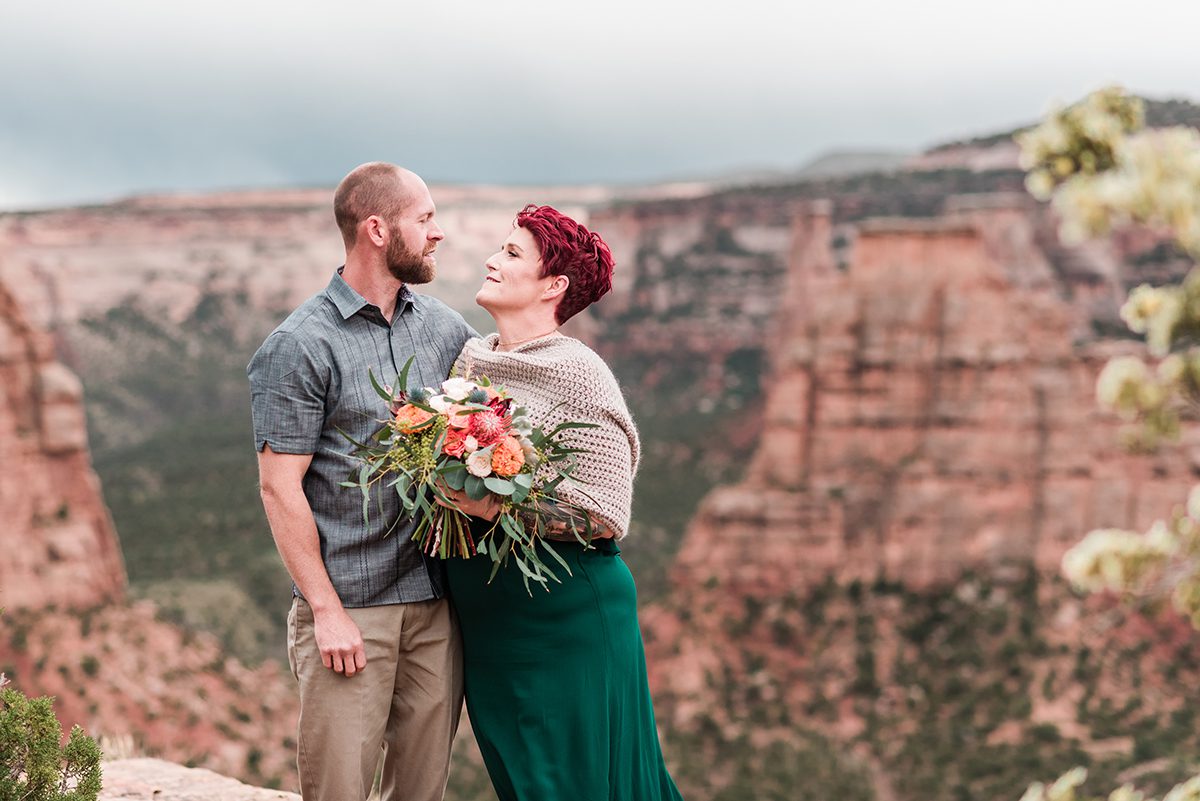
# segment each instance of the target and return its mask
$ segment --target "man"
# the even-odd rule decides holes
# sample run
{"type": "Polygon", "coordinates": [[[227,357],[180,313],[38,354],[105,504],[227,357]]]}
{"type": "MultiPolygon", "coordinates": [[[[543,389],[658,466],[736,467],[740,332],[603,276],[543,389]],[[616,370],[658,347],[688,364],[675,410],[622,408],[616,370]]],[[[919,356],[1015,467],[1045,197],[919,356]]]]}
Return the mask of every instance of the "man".
{"type": "Polygon", "coordinates": [[[383,752],[382,800],[440,801],[445,793],[451,744],[457,727],[462,695],[461,646],[444,593],[441,565],[424,557],[410,540],[414,521],[406,520],[387,533],[402,511],[395,493],[381,493],[383,514],[373,498],[369,521],[364,521],[360,494],[339,486],[354,470],[353,448],[340,431],[362,442],[376,431],[389,410],[370,385],[369,371],[389,383],[412,355],[409,386],[437,385],[445,379],[464,342],[475,334],[461,316],[433,298],[413,293],[408,285],[430,282],[436,270],[435,249],[443,237],[428,188],[417,175],[390,164],[369,162],[350,172],[335,191],[334,212],[346,246],[345,262],[322,292],[302,304],[267,338],[248,366],[262,499],[277,548],[295,583],[288,623],[289,661],[299,684],[301,704],[297,759],[302,794],[306,801],[351,801],[368,797],[383,752]]]}

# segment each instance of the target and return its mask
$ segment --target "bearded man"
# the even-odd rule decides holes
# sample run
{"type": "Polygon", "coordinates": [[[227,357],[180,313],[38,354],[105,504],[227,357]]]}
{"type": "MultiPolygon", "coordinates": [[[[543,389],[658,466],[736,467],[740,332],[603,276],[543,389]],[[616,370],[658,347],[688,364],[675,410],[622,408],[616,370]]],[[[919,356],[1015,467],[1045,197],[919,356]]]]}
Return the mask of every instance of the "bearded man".
{"type": "Polygon", "coordinates": [[[369,372],[387,382],[413,357],[407,381],[412,386],[440,386],[467,339],[477,335],[461,316],[436,299],[413,292],[410,286],[430,282],[436,271],[435,251],[443,236],[429,189],[416,174],[391,164],[376,162],[358,166],[343,179],[334,195],[334,215],[345,244],[345,261],[322,292],[307,300],[268,336],[247,367],[262,500],[277,548],[295,584],[288,622],[288,659],[299,686],[301,704],[297,764],[305,801],[348,801],[368,798],[382,756],[382,800],[441,801],[445,793],[451,747],[462,703],[462,657],[457,625],[444,595],[445,581],[440,563],[424,556],[410,539],[414,521],[406,518],[394,491],[372,499],[370,520],[364,520],[361,495],[339,486],[354,470],[353,447],[341,431],[361,442],[373,435],[391,410],[371,387],[369,372]]]}

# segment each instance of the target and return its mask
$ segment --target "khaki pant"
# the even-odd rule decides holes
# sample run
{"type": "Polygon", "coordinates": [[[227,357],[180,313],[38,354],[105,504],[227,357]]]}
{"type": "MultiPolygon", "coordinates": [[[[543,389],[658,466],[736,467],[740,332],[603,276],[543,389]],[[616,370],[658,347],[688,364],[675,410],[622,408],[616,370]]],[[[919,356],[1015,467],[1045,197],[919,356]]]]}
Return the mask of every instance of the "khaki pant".
{"type": "Polygon", "coordinates": [[[349,678],[325,668],[315,641],[312,609],[303,599],[295,598],[288,619],[288,653],[292,670],[299,683],[301,704],[297,759],[302,797],[307,801],[363,801],[370,793],[381,753],[383,757],[381,801],[442,801],[448,778],[450,752],[462,705],[462,658],[458,627],[446,599],[346,610],[362,632],[367,663],[363,671],[349,678]]]}

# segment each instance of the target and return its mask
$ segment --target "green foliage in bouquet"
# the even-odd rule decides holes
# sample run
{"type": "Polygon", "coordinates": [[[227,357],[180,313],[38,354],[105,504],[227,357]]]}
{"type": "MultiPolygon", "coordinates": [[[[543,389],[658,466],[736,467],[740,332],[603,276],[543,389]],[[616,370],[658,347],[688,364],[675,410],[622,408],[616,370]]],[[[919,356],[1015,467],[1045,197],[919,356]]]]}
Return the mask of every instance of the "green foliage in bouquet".
{"type": "Polygon", "coordinates": [[[2,686],[7,682],[0,675],[0,801],[95,801],[101,788],[100,751],[95,741],[78,726],[74,727],[65,746],[60,746],[62,729],[52,710],[53,697],[27,698],[14,688],[2,686]]]}
{"type": "Polygon", "coordinates": [[[571,479],[573,492],[585,496],[574,477],[581,448],[572,447],[563,435],[574,429],[593,428],[595,424],[566,421],[549,430],[534,425],[525,411],[480,375],[474,381],[455,377],[443,383],[442,391],[432,388],[405,389],[413,358],[409,359],[391,388],[370,375],[372,385],[394,414],[368,442],[360,442],[345,434],[362,464],[342,486],[361,491],[364,520],[369,520],[373,496],[381,515],[383,493],[396,492],[404,512],[390,528],[409,516],[417,520],[412,538],[427,554],[441,558],[469,558],[481,552],[493,559],[492,576],[511,559],[520,571],[527,590],[535,583],[549,590],[549,581],[561,581],[541,557],[546,553],[570,575],[570,567],[547,541],[568,538],[590,546],[595,524],[586,509],[559,496],[560,485],[571,479]],[[452,495],[458,492],[477,502],[493,496],[500,509],[493,523],[476,541],[468,518],[452,495]]]}

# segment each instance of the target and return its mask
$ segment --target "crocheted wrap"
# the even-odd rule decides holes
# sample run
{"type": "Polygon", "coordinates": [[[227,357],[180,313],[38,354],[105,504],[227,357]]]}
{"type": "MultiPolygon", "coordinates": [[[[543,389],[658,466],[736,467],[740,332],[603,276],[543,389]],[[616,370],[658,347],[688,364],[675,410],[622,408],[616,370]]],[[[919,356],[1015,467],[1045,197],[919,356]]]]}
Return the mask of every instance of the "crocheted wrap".
{"type": "Polygon", "coordinates": [[[558,489],[561,498],[586,509],[620,539],[626,535],[631,513],[633,480],[640,456],[640,444],[636,428],[616,380],[606,363],[582,341],[555,333],[521,345],[510,351],[495,350],[500,337],[493,333],[487,337],[468,339],[455,365],[453,374],[468,377],[483,375],[505,389],[516,405],[525,407],[534,423],[547,431],[565,421],[596,423],[598,428],[565,431],[572,446],[586,449],[587,453],[579,454],[578,483],[567,480],[558,489]]]}

